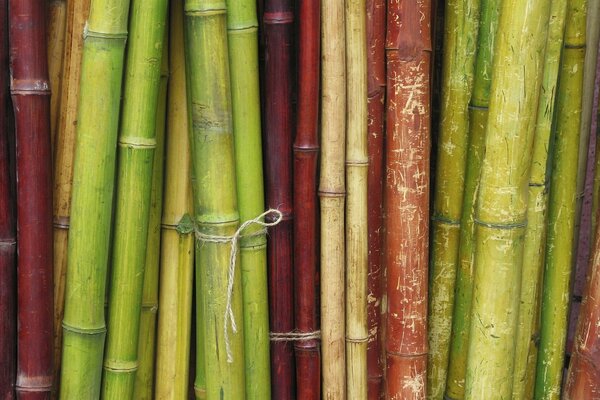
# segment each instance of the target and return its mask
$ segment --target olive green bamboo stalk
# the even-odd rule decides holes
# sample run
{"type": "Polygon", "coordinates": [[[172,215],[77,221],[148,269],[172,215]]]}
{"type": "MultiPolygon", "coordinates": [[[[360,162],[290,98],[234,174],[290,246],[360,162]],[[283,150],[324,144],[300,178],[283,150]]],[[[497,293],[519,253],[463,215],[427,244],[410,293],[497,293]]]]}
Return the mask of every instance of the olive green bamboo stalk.
{"type": "MultiPolygon", "coordinates": [[[[260,111],[260,93],[258,59],[258,22],[256,12],[256,2],[252,0],[227,0],[228,14],[228,37],[234,135],[237,185],[237,196],[241,222],[251,220],[262,213],[265,208],[263,178],[260,111]]],[[[267,270],[266,234],[253,235],[260,227],[249,227],[245,233],[252,236],[240,239],[240,262],[242,277],[244,320],[244,342],[246,389],[246,400],[268,400],[271,396],[270,364],[269,317],[267,270]]]]}
{"type": "Polygon", "coordinates": [[[539,100],[532,161],[529,182],[529,192],[527,216],[528,222],[525,238],[521,292],[513,384],[513,400],[531,399],[533,395],[533,384],[535,377],[535,365],[537,357],[537,343],[539,324],[539,310],[546,235],[546,216],[548,197],[548,178],[550,172],[547,168],[559,68],[565,28],[566,8],[567,0],[552,0],[546,46],[542,86],[539,100]]]}
{"type": "Polygon", "coordinates": [[[487,121],[489,108],[493,55],[501,0],[482,0],[480,4],[480,20],[473,88],[470,104],[469,119],[469,139],[462,212],[461,219],[460,241],[458,254],[456,282],[448,372],[445,395],[449,399],[464,399],[470,323],[470,314],[473,289],[475,245],[475,211],[480,172],[485,148],[487,121]]]}
{"type": "Polygon", "coordinates": [[[132,398],[138,365],[138,345],[146,253],[151,202],[153,162],[156,145],[156,119],[160,82],[162,53],[167,7],[167,0],[132,0],[130,29],[119,141],[119,164],[117,181],[115,226],[109,299],[107,345],[104,364],[103,389],[103,400],[132,398]]]}
{"type": "Polygon", "coordinates": [[[115,159],[125,42],[127,37],[127,23],[130,1],[114,0],[94,0],[85,32],[81,77],[80,99],[78,110],[77,141],[74,169],[71,223],[68,247],[68,262],[66,286],[61,383],[61,399],[99,399],[105,333],[104,304],[115,165],[115,159]]]}
{"type": "Polygon", "coordinates": [[[548,209],[548,231],[542,300],[542,324],[536,378],[535,399],[559,399],[564,365],[564,354],[568,323],[569,298],[574,248],[574,231],[576,211],[577,167],[581,118],[583,72],[586,37],[585,29],[587,0],[570,0],[567,7],[566,27],[558,87],[556,109],[556,127],[552,163],[552,173],[550,187],[550,201],[548,209]]]}
{"type": "Polygon", "coordinates": [[[47,30],[48,68],[51,93],[51,113],[50,120],[52,149],[54,149],[54,145],[58,126],[61,96],[61,84],[63,68],[63,53],[65,42],[66,30],[65,32],[67,7],[65,0],[47,0],[47,13],[48,17],[47,30]]]}
{"type": "MultiPolygon", "coordinates": [[[[206,399],[243,399],[245,395],[244,350],[241,274],[239,269],[235,268],[233,276],[229,278],[231,242],[215,241],[210,236],[229,237],[235,235],[239,222],[237,203],[234,144],[232,121],[227,38],[226,6],[223,0],[185,0],[186,60],[188,74],[188,105],[192,123],[191,140],[195,219],[197,241],[196,264],[199,298],[199,315],[204,311],[203,319],[198,318],[199,328],[203,327],[206,371],[206,399]],[[234,318],[237,324],[237,331],[234,327],[234,318]]],[[[234,268],[239,263],[234,259],[234,268]]]]}
{"type": "Polygon", "coordinates": [[[150,205],[144,276],[138,345],[139,366],[136,374],[133,399],[153,400],[156,331],[159,289],[159,281],[161,218],[163,203],[163,174],[165,133],[167,98],[167,84],[169,72],[168,67],[168,29],[165,29],[165,36],[163,40],[163,49],[159,93],[156,115],[156,147],[153,160],[150,205]]]}
{"type": "MultiPolygon", "coordinates": [[[[185,399],[188,391],[191,329],[194,246],[192,218],[192,194],[190,172],[189,130],[186,91],[183,28],[183,0],[171,0],[170,5],[169,79],[168,116],[167,125],[164,206],[162,219],[160,284],[155,394],[157,400],[185,399]]],[[[203,359],[199,367],[204,365],[203,359]]]]}
{"type": "Polygon", "coordinates": [[[432,239],[430,267],[430,289],[428,339],[430,352],[428,359],[428,398],[432,400],[442,400],[446,383],[454,302],[455,287],[463,195],[469,135],[469,122],[468,105],[471,98],[480,12],[480,0],[449,0],[445,7],[444,41],[441,112],[432,222],[432,239]]]}
{"type": "Polygon", "coordinates": [[[365,0],[347,0],[345,8],[346,59],[353,61],[346,64],[347,81],[346,148],[346,182],[347,186],[346,217],[346,350],[346,391],[349,399],[367,399],[367,345],[368,333],[367,310],[368,242],[367,217],[367,186],[368,164],[367,135],[367,67],[366,6],[365,0]]]}
{"type": "Polygon", "coordinates": [[[476,233],[475,256],[475,271],[467,363],[465,399],[509,399],[512,394],[513,366],[516,337],[527,206],[527,189],[539,94],[540,90],[550,4],[536,0],[504,0],[501,5],[497,39],[495,49],[484,155],[482,164],[475,216],[476,233]]]}

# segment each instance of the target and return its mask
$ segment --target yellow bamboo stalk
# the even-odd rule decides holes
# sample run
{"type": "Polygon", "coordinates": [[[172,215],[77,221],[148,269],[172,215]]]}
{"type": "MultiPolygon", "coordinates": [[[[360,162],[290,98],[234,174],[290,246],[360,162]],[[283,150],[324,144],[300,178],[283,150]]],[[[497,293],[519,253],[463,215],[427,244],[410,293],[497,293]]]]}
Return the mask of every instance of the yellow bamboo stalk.
{"type": "Polygon", "coordinates": [[[51,95],[51,115],[50,119],[51,137],[52,146],[54,146],[58,122],[61,94],[61,82],[63,70],[63,54],[65,42],[65,37],[69,33],[65,32],[67,5],[65,0],[49,0],[47,3],[47,41],[48,67],[51,95]]]}

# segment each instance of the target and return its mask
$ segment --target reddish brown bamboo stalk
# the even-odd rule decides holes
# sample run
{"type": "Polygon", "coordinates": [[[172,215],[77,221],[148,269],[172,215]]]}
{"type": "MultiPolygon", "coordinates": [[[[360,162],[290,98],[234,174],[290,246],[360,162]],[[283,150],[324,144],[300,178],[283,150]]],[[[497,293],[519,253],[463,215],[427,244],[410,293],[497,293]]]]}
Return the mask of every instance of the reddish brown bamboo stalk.
{"type": "Polygon", "coordinates": [[[427,287],[429,204],[430,105],[431,19],[431,0],[401,0],[388,3],[386,44],[387,64],[387,132],[385,202],[385,264],[387,268],[387,295],[388,307],[386,336],[386,398],[425,399],[426,392],[427,336],[427,287]]]}
{"type": "MultiPolygon", "coordinates": [[[[264,4],[263,25],[264,29],[265,51],[264,81],[265,93],[264,118],[266,190],[268,207],[279,209],[283,215],[282,222],[270,230],[268,242],[270,328],[273,333],[286,333],[294,330],[293,263],[292,249],[293,229],[292,156],[292,141],[293,135],[291,53],[292,48],[293,6],[291,0],[266,0],[264,4]]],[[[292,343],[283,341],[273,341],[271,345],[272,398],[282,400],[293,399],[295,394],[294,381],[294,357],[292,343]]]]}
{"type": "Polygon", "coordinates": [[[385,109],[384,105],[386,80],[385,73],[385,23],[386,13],[385,0],[367,0],[367,63],[368,85],[368,153],[369,157],[368,178],[368,241],[369,245],[368,262],[368,305],[367,309],[368,317],[369,338],[367,350],[368,400],[378,400],[382,397],[383,369],[380,335],[382,282],[383,225],[384,129],[385,109]]]}
{"type": "Polygon", "coordinates": [[[7,19],[8,5],[6,0],[1,0],[0,5],[0,316],[0,368],[0,399],[14,400],[15,369],[16,365],[15,353],[16,347],[16,317],[15,312],[16,280],[16,239],[14,209],[14,193],[11,181],[10,171],[9,134],[8,115],[9,111],[8,60],[8,28],[7,19]]]}
{"type": "MultiPolygon", "coordinates": [[[[318,134],[320,38],[320,0],[301,0],[299,6],[298,75],[298,95],[296,137],[294,145],[294,206],[295,212],[294,237],[294,259],[296,330],[301,333],[315,332],[318,328],[317,299],[318,231],[317,226],[317,167],[319,147],[318,134]]],[[[295,342],[296,372],[296,398],[310,400],[320,398],[320,359],[319,344],[316,339],[295,342]]]]}
{"type": "Polygon", "coordinates": [[[11,92],[15,115],[16,145],[18,248],[18,292],[17,301],[18,317],[17,374],[16,389],[19,399],[48,399],[51,393],[53,376],[53,283],[52,272],[53,249],[52,234],[52,212],[50,118],[50,93],[48,79],[45,22],[45,2],[41,0],[9,0],[11,75],[11,92]]]}
{"type": "Polygon", "coordinates": [[[588,271],[586,285],[578,319],[576,335],[572,354],[570,360],[564,395],[565,400],[592,399],[600,398],[600,236],[598,228],[600,224],[596,222],[596,231],[594,248],[588,271]]]}

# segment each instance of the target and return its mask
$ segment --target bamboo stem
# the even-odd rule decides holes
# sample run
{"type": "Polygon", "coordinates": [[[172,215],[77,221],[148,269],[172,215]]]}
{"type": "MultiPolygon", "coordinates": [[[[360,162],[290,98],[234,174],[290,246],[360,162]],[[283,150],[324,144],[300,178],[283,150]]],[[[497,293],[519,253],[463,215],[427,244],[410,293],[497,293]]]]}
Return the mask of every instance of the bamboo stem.
{"type": "Polygon", "coordinates": [[[463,193],[465,189],[465,177],[467,173],[467,153],[469,142],[469,114],[468,109],[473,83],[479,22],[480,1],[453,0],[446,2],[444,36],[444,58],[442,64],[441,110],[436,165],[435,191],[432,218],[431,280],[430,285],[429,316],[428,398],[437,400],[443,397],[448,371],[453,310],[455,301],[455,286],[458,264],[458,257],[463,205],[463,193]]]}
{"type": "MultiPolygon", "coordinates": [[[[293,145],[292,82],[292,38],[294,19],[294,10],[292,0],[265,0],[263,18],[265,47],[264,86],[264,118],[266,194],[268,208],[278,208],[284,215],[282,223],[272,229],[268,239],[270,327],[272,333],[286,333],[294,330],[293,263],[292,250],[293,222],[292,149],[293,145]]],[[[271,343],[272,394],[275,399],[292,399],[295,392],[293,346],[291,342],[276,341],[271,343]]]]}
{"type": "Polygon", "coordinates": [[[469,341],[474,274],[475,238],[475,215],[477,194],[482,163],[485,150],[486,131],[489,107],[494,47],[501,0],[483,0],[480,4],[480,19],[472,96],[469,105],[469,141],[462,211],[455,298],[453,315],[451,344],[445,395],[450,399],[464,399],[467,364],[467,352],[469,341]]]}
{"type": "Polygon", "coordinates": [[[16,317],[16,235],[15,198],[14,188],[11,181],[11,169],[15,167],[11,162],[9,116],[9,86],[8,27],[8,0],[2,0],[0,4],[0,313],[1,317],[0,322],[0,398],[8,400],[14,400],[15,396],[14,392],[16,363],[16,336],[17,332],[16,317]]]}
{"type": "Polygon", "coordinates": [[[164,200],[162,219],[160,279],[156,372],[155,397],[162,400],[186,398],[188,388],[191,336],[194,244],[192,219],[192,193],[190,177],[190,168],[189,131],[186,94],[183,25],[183,0],[176,0],[170,2],[170,21],[169,62],[170,78],[168,82],[168,108],[164,200]]]}
{"type": "Polygon", "coordinates": [[[67,5],[65,0],[47,0],[46,10],[47,14],[47,49],[49,76],[51,95],[50,127],[51,131],[51,144],[53,150],[57,134],[61,97],[61,93],[63,66],[63,53],[67,35],[66,26],[66,21],[67,5]]]}
{"type": "Polygon", "coordinates": [[[65,301],[65,312],[63,322],[63,344],[61,382],[61,399],[99,398],[105,333],[104,304],[107,269],[119,109],[129,1],[105,0],[93,0],[84,38],[78,113],[76,154],[74,165],[73,190],[65,301]]]}
{"type": "Polygon", "coordinates": [[[504,0],[501,5],[497,39],[495,49],[484,157],[482,164],[475,217],[475,271],[468,350],[465,399],[507,399],[512,395],[514,353],[515,349],[527,206],[527,188],[535,126],[535,119],[542,77],[542,70],[550,3],[533,0],[504,0]]]}
{"type": "Polygon", "coordinates": [[[544,263],[548,193],[548,188],[550,172],[547,168],[550,144],[559,69],[564,35],[567,0],[552,0],[545,54],[543,78],[538,107],[532,162],[529,181],[527,215],[528,224],[525,236],[522,278],[514,372],[513,396],[515,400],[532,398],[535,378],[535,366],[537,358],[537,342],[539,338],[539,317],[541,286],[544,263]]]}
{"type": "Polygon", "coordinates": [[[234,277],[228,277],[231,243],[207,241],[201,235],[232,236],[239,226],[239,215],[237,209],[235,162],[231,109],[226,17],[226,7],[224,1],[194,0],[185,0],[186,68],[189,72],[188,85],[188,112],[191,118],[191,129],[192,171],[194,195],[196,233],[199,238],[196,245],[197,290],[199,307],[197,322],[205,340],[206,399],[243,399],[245,394],[241,274],[236,267],[234,277]],[[234,318],[237,323],[237,332],[234,326],[234,318]]]}
{"type": "MultiPolygon", "coordinates": [[[[301,333],[309,333],[318,330],[317,290],[318,284],[318,267],[317,172],[319,149],[318,126],[319,91],[320,21],[320,0],[304,0],[299,3],[298,78],[298,98],[295,142],[293,146],[294,155],[293,178],[293,195],[295,215],[294,230],[294,268],[295,320],[296,330],[301,333]]],[[[315,340],[304,340],[294,342],[296,365],[296,399],[319,400],[321,395],[321,371],[319,342],[315,340]]]]}
{"type": "Polygon", "coordinates": [[[568,319],[569,298],[574,249],[574,230],[576,214],[577,180],[577,164],[581,118],[583,72],[584,64],[586,36],[585,32],[586,10],[587,0],[571,0],[567,6],[566,26],[557,93],[555,139],[552,160],[552,175],[550,185],[550,201],[548,209],[548,230],[542,301],[541,334],[537,366],[535,396],[540,399],[556,399],[560,397],[568,319]]]}
{"type": "Polygon", "coordinates": [[[90,0],[74,0],[67,3],[65,38],[62,75],[64,79],[60,85],[61,93],[60,112],[58,118],[58,125],[54,145],[54,179],[53,191],[54,203],[54,289],[55,387],[55,397],[59,392],[62,338],[62,322],[64,313],[65,297],[65,286],[67,263],[67,248],[73,177],[73,167],[77,121],[77,107],[79,96],[79,84],[81,73],[81,66],[83,42],[82,32],[89,13],[90,5],[90,0]]]}
{"type": "Polygon", "coordinates": [[[367,0],[367,56],[368,128],[367,148],[369,161],[367,182],[368,232],[368,297],[367,310],[369,338],[367,344],[367,360],[368,400],[379,400],[383,394],[383,360],[381,348],[382,336],[382,315],[383,267],[382,263],[383,249],[383,196],[384,160],[385,76],[385,32],[386,8],[384,0],[367,0]]]}
{"type": "Polygon", "coordinates": [[[431,1],[414,2],[405,0],[388,4],[386,44],[387,62],[387,113],[386,126],[387,132],[385,200],[385,230],[387,282],[386,376],[391,378],[386,379],[386,398],[407,398],[422,399],[426,398],[427,362],[427,277],[429,226],[429,166],[431,139],[430,135],[431,51],[431,1]]]}
{"type": "Polygon", "coordinates": [[[50,113],[50,93],[48,80],[45,13],[45,3],[41,1],[11,1],[9,3],[9,36],[11,76],[10,83],[15,122],[17,190],[17,251],[18,257],[17,280],[17,376],[15,385],[17,397],[22,399],[49,397],[52,389],[53,370],[52,257],[52,211],[50,113]]]}

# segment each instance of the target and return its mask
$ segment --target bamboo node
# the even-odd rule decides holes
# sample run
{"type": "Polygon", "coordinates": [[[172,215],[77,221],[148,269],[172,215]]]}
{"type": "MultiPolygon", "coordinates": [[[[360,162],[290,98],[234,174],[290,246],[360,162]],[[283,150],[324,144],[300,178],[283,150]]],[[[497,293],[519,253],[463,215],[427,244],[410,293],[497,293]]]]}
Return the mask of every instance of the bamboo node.
{"type": "Polygon", "coordinates": [[[108,39],[121,39],[126,40],[128,36],[128,32],[102,32],[90,30],[87,22],[86,22],[83,33],[83,37],[84,41],[87,37],[101,38],[108,39]]]}
{"type": "Polygon", "coordinates": [[[369,341],[369,337],[368,336],[363,338],[351,338],[347,336],[346,337],[346,342],[351,343],[366,343],[369,341]]]}
{"type": "Polygon", "coordinates": [[[286,341],[284,342],[295,341],[299,341],[318,340],[321,338],[321,334],[320,330],[309,332],[300,332],[296,331],[286,332],[269,332],[270,340],[275,342],[279,342],[286,341]]]}
{"type": "Polygon", "coordinates": [[[92,336],[95,335],[104,335],[106,332],[106,327],[104,326],[97,328],[81,328],[70,325],[67,323],[63,321],[62,324],[63,330],[84,335],[92,336]]]}
{"type": "Polygon", "coordinates": [[[227,300],[224,318],[224,336],[228,363],[233,363],[233,357],[231,352],[228,327],[229,323],[233,332],[237,334],[237,327],[234,316],[232,306],[233,288],[239,238],[248,237],[266,234],[267,228],[279,224],[283,219],[283,213],[276,209],[269,209],[253,219],[245,221],[236,231],[233,235],[229,236],[212,235],[201,232],[200,227],[195,226],[195,233],[197,240],[202,242],[221,243],[231,243],[231,247],[228,271],[227,300]],[[252,225],[258,225],[264,228],[250,234],[243,234],[244,230],[252,225]],[[265,222],[264,218],[271,214],[275,214],[276,218],[271,222],[265,222]]]}

